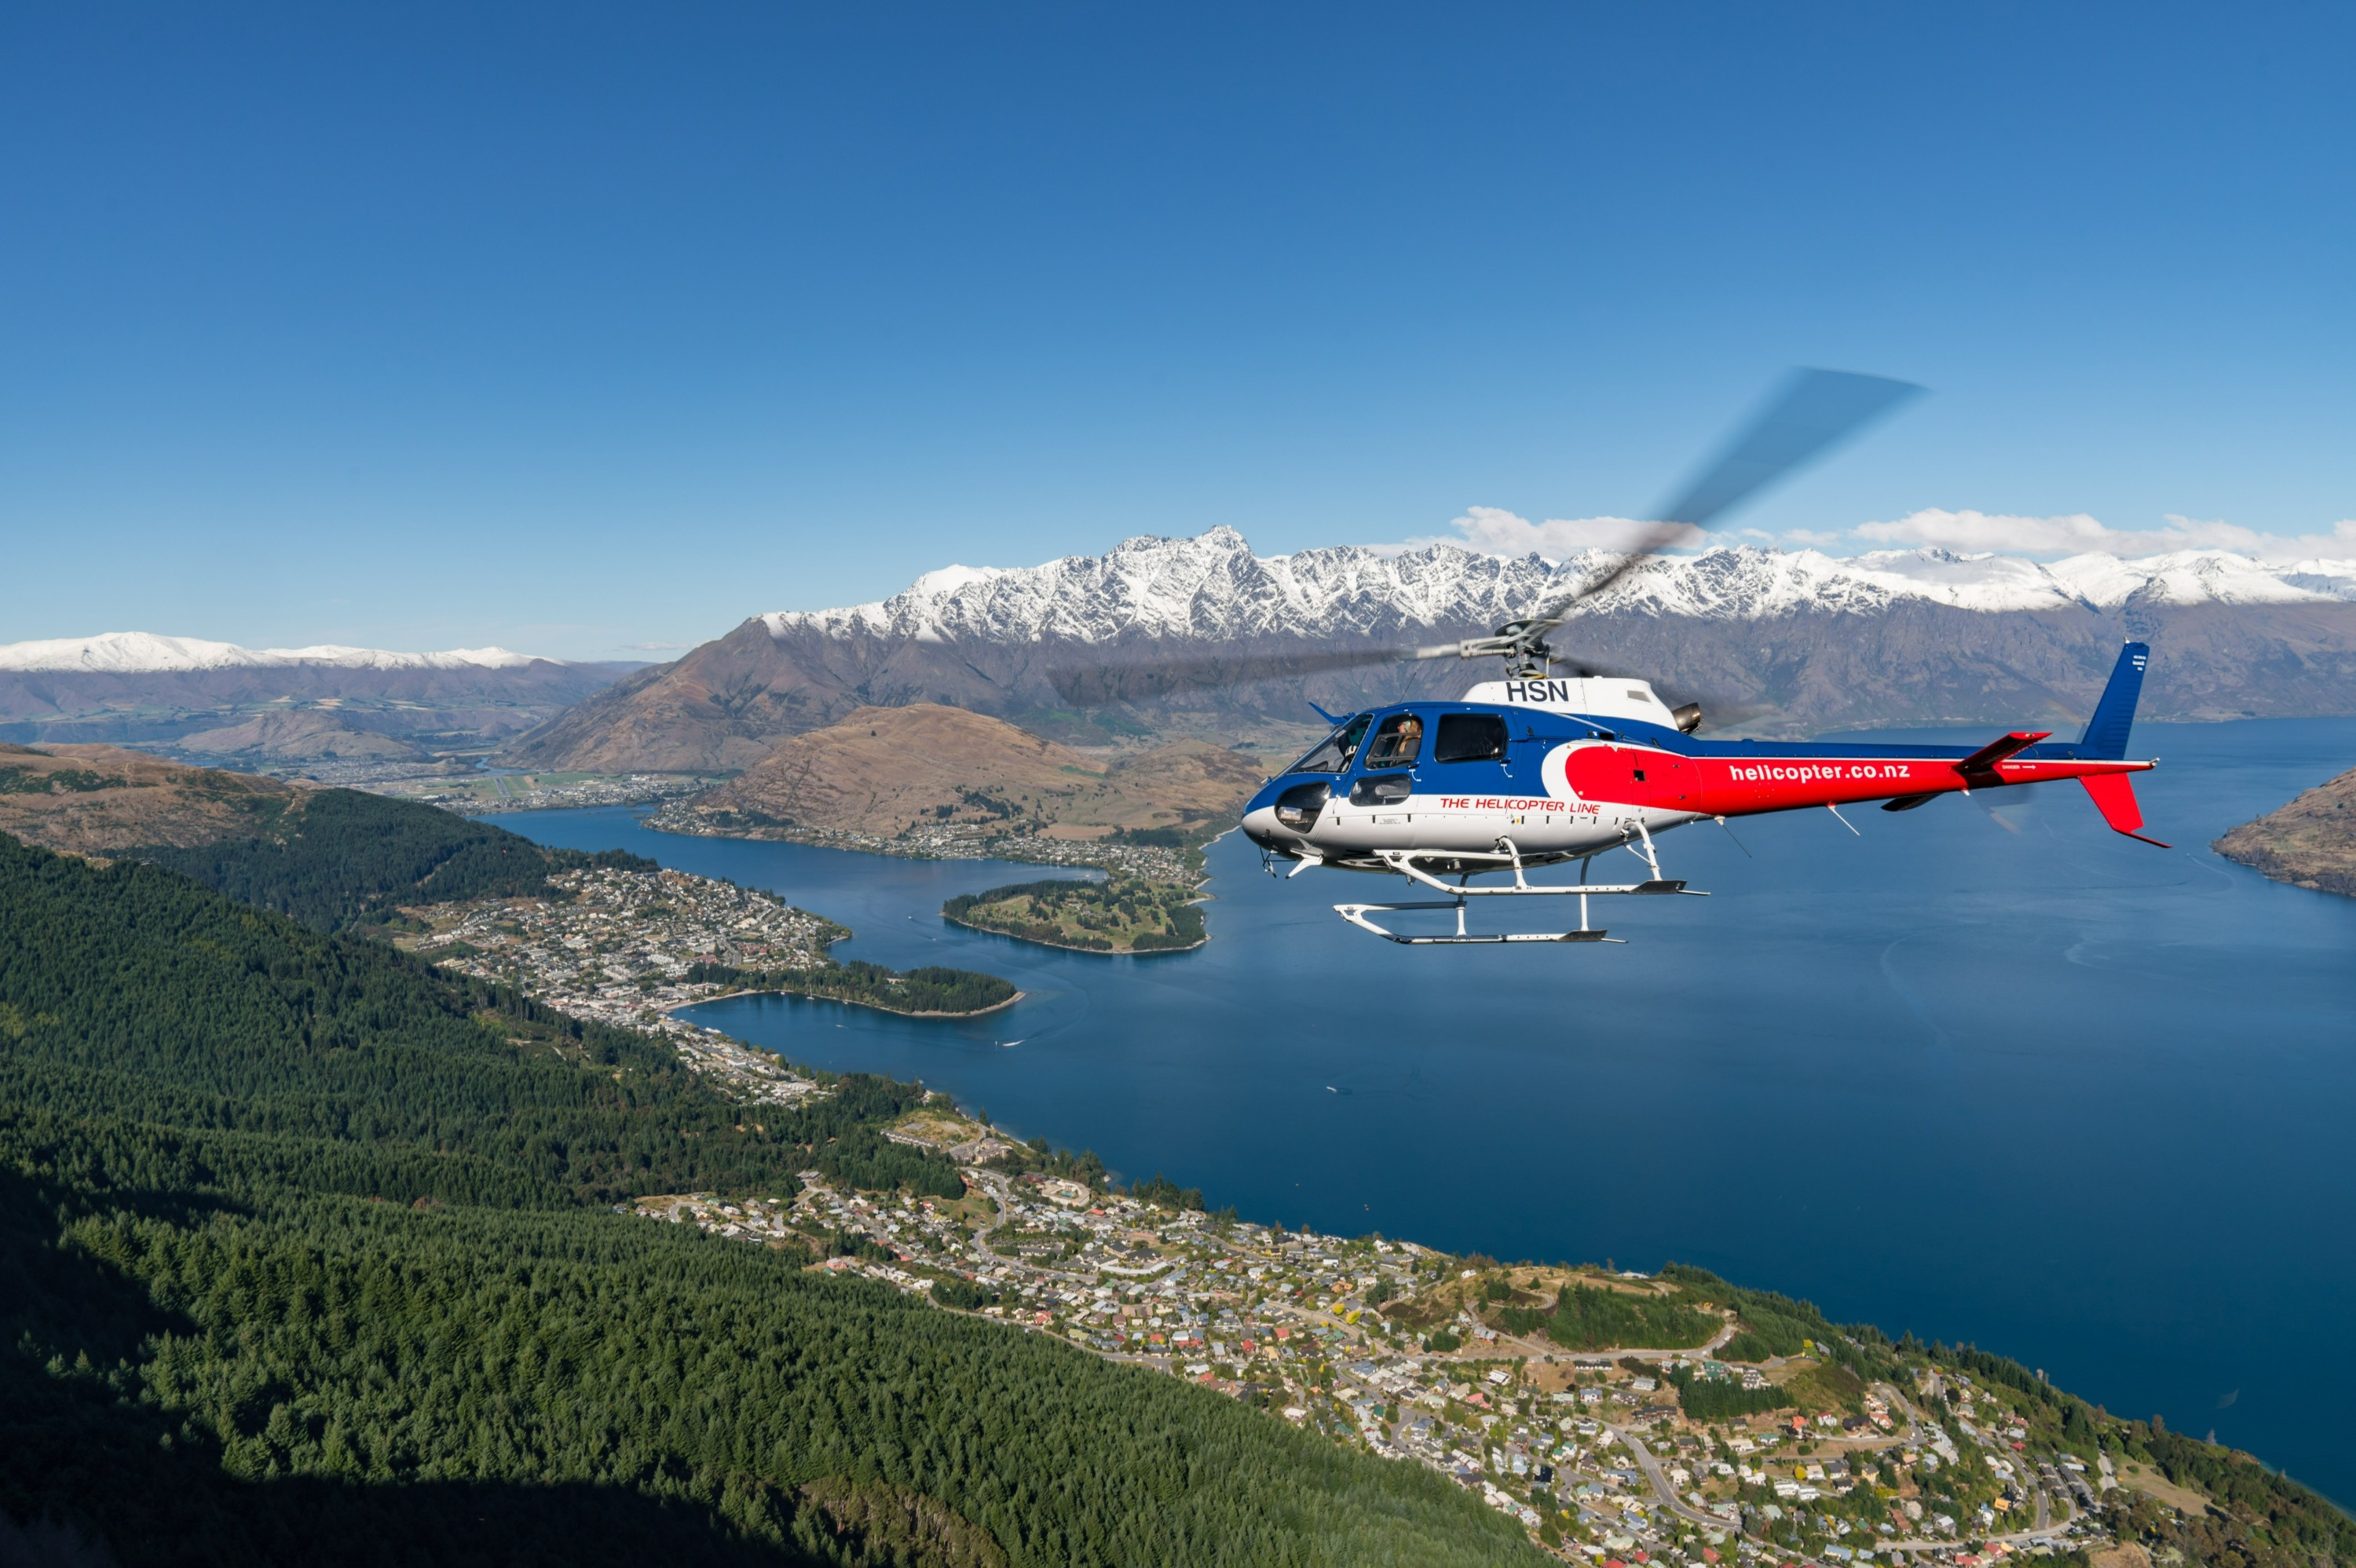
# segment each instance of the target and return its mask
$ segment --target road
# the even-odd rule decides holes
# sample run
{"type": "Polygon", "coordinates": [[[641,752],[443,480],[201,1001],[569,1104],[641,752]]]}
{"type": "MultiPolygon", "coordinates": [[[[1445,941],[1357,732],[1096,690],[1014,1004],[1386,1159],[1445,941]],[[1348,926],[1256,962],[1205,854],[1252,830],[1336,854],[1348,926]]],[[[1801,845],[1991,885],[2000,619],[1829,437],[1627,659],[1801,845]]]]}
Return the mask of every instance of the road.
{"type": "Polygon", "coordinates": [[[994,1207],[993,1216],[988,1224],[978,1229],[971,1243],[974,1256],[993,1264],[1001,1264],[1014,1262],[996,1253],[989,1243],[989,1238],[1006,1223],[1012,1206],[1011,1188],[1002,1175],[978,1168],[968,1168],[960,1173],[970,1183],[978,1183],[991,1195],[994,1207]]]}
{"type": "Polygon", "coordinates": [[[1740,1532],[1740,1523],[1689,1505],[1676,1494],[1665,1472],[1642,1439],[1631,1429],[1606,1424],[1623,1446],[1628,1449],[1651,1484],[1658,1500],[1679,1518],[1712,1530],[1729,1530],[1740,1532]]]}

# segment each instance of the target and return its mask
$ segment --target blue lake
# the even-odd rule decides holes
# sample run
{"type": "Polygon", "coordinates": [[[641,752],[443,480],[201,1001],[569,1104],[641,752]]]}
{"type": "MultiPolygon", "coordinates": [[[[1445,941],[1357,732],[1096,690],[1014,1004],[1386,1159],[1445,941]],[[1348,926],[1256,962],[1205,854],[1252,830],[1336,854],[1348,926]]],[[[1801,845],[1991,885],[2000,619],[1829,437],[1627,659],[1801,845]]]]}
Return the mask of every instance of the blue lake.
{"type": "Polygon", "coordinates": [[[1094,1149],[1128,1177],[1162,1172],[1252,1218],[1390,1235],[1507,1258],[1682,1262],[1815,1300],[1831,1315],[2009,1354],[2096,1403],[2250,1449],[2338,1499],[2356,1499],[2356,1365],[2347,1315],[2356,1279],[2356,901],[2276,885],[2207,852],[2210,839],[2356,763],[2356,720],[2138,727],[2136,750],[2167,763],[2137,783],[2159,850],[2112,835],[2074,784],[1943,800],[1905,815],[1850,811],[1861,838],[1819,811],[1664,837],[1664,866],[1713,898],[1598,901],[1597,917],[1630,945],[1400,949],[1343,925],[1330,905],[1384,895],[1381,880],[1317,870],[1280,884],[1237,837],[1213,847],[1209,946],[1143,960],[1057,953],[948,925],[937,913],[946,897],[1041,873],[1002,863],[929,862],[647,832],[628,810],[522,814],[494,819],[548,844],[633,849],[673,867],[766,889],[855,929],[839,954],[902,967],[937,962],[1003,974],[1029,994],[1014,1009],[974,1020],[909,1020],[829,1003],[754,997],[701,1006],[691,1016],[805,1063],[920,1078],[1019,1134],[1094,1149]]]}

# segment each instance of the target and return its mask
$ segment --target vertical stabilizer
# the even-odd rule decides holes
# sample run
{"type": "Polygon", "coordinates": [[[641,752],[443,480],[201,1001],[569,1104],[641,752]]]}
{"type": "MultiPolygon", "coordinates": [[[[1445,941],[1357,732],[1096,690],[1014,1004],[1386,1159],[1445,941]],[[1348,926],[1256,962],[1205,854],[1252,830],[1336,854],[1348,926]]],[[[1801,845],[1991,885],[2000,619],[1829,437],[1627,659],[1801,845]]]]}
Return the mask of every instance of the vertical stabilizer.
{"type": "Polygon", "coordinates": [[[2095,759],[2124,760],[2150,650],[2147,643],[2126,643],[2075,751],[2080,756],[2095,759]]]}
{"type": "Polygon", "coordinates": [[[2138,831],[2145,823],[2127,773],[2082,775],[2079,781],[2112,830],[2165,849],[2172,847],[2138,831]]]}

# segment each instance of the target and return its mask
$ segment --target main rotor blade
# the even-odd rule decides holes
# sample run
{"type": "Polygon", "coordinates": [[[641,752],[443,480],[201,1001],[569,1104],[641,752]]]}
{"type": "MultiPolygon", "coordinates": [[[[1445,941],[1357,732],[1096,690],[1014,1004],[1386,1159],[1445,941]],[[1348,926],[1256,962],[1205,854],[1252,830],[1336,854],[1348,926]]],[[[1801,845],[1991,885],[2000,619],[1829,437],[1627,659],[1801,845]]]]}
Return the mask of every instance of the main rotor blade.
{"type": "Polygon", "coordinates": [[[1398,647],[1329,651],[1318,653],[1207,656],[1133,661],[1051,669],[1048,678],[1066,701],[1085,709],[1121,701],[1147,700],[1185,691],[1205,690],[1359,667],[1456,656],[1456,644],[1423,648],[1398,647]]]}
{"type": "Polygon", "coordinates": [[[1775,397],[1688,485],[1662,516],[1661,522],[1702,527],[1770,483],[1810,461],[1922,389],[1914,384],[1863,374],[1803,368],[1794,372],[1775,397]]]}
{"type": "Polygon", "coordinates": [[[1664,511],[1659,519],[1620,560],[1569,595],[1547,605],[1533,619],[1553,621],[1579,602],[1601,592],[1693,528],[1702,528],[1779,478],[1811,461],[1922,389],[1915,384],[1864,374],[1804,368],[1793,372],[1777,392],[1664,511]]]}

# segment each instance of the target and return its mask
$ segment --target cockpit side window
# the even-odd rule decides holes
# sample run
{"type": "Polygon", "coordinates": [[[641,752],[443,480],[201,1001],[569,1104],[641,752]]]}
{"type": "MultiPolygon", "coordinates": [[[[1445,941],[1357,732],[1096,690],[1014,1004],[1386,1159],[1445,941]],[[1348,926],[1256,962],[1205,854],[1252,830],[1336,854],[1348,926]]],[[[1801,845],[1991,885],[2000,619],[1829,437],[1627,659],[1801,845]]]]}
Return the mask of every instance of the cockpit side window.
{"type": "Polygon", "coordinates": [[[1323,741],[1286,771],[1291,773],[1316,773],[1339,774],[1347,772],[1371,721],[1371,715],[1361,714],[1346,721],[1323,741]]]}
{"type": "Polygon", "coordinates": [[[1419,754],[1423,735],[1423,720],[1418,714],[1395,714],[1381,722],[1365,754],[1365,766],[1369,769],[1411,766],[1419,754]]]}

